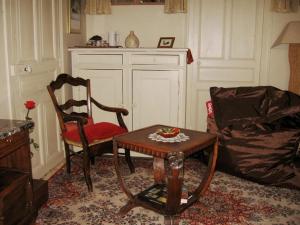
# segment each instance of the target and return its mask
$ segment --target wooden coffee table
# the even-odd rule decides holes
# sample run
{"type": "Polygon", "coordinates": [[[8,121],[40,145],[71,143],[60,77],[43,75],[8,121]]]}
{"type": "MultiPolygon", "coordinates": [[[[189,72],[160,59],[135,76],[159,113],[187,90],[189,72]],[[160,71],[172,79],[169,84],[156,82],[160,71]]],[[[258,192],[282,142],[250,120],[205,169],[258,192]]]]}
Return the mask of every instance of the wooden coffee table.
{"type": "Polygon", "coordinates": [[[128,203],[120,209],[119,214],[124,215],[133,208],[136,207],[141,206],[159,213],[165,215],[165,224],[174,224],[174,218],[188,207],[198,200],[201,195],[203,195],[209,186],[213,176],[215,168],[218,150],[217,139],[216,135],[203,132],[185,129],[181,129],[181,132],[190,137],[189,140],[181,142],[171,143],[160,142],[149,139],[149,135],[166,126],[162,125],[156,125],[137,130],[115,137],[113,140],[114,162],[116,171],[121,188],[129,198],[128,203]],[[118,148],[130,149],[129,150],[153,156],[153,168],[155,185],[135,195],[134,196],[126,186],[120,172],[118,148]],[[199,185],[190,195],[186,203],[181,203],[183,179],[183,167],[179,168],[174,167],[166,169],[165,166],[165,162],[170,154],[176,154],[179,152],[183,152],[184,158],[194,153],[207,148],[211,146],[211,151],[208,168],[202,180],[199,185]],[[146,196],[154,190],[150,188],[158,189],[163,187],[166,191],[166,202],[159,204],[151,199],[149,200],[146,196]]]}

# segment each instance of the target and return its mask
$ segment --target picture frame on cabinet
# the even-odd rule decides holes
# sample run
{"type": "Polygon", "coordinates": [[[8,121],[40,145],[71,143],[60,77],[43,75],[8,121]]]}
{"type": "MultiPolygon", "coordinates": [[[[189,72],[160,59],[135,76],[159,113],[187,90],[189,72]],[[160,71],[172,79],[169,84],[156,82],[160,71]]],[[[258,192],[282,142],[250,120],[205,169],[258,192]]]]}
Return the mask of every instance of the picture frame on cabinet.
{"type": "Polygon", "coordinates": [[[81,0],[68,0],[68,33],[81,33],[81,0]]]}
{"type": "Polygon", "coordinates": [[[157,48],[172,48],[175,40],[175,37],[161,37],[159,40],[157,48]]]}

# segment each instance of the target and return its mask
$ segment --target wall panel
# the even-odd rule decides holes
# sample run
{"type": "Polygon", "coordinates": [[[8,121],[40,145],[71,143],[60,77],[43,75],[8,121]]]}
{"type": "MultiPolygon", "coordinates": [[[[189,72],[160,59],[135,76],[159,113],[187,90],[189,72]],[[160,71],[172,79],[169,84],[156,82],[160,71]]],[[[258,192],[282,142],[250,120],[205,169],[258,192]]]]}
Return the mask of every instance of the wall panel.
{"type": "Polygon", "coordinates": [[[200,30],[200,35],[199,39],[200,43],[200,57],[205,58],[222,58],[224,55],[223,49],[224,51],[224,28],[225,6],[225,0],[217,0],[213,1],[201,0],[201,7],[200,30]]]}
{"type": "Polygon", "coordinates": [[[253,59],[254,55],[256,35],[256,13],[257,15],[256,6],[256,1],[242,0],[233,0],[232,5],[231,29],[230,58],[239,59],[253,59]]]}

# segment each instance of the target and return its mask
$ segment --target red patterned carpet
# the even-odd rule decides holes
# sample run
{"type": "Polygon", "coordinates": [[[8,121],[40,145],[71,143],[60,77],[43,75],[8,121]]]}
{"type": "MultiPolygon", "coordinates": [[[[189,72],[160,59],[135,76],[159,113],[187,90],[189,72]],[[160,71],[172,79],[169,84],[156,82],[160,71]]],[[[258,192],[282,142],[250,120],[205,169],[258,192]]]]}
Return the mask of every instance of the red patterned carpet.
{"type": "MultiPolygon", "coordinates": [[[[127,201],[126,195],[120,190],[114,170],[113,162],[110,157],[102,157],[96,159],[96,165],[92,167],[92,178],[94,185],[94,193],[88,193],[81,170],[74,165],[71,176],[67,175],[64,168],[58,171],[49,181],[49,201],[42,208],[39,213],[36,223],[38,225],[54,224],[67,225],[108,225],[112,224],[121,225],[151,225],[164,224],[164,217],[151,211],[139,207],[132,210],[124,217],[117,216],[117,212],[127,201]]],[[[300,224],[300,191],[264,186],[237,178],[220,172],[216,172],[209,190],[203,198],[180,215],[180,224],[185,225],[233,225],[240,224],[244,225],[273,224],[279,225],[283,224],[292,225],[296,225],[300,224]]],[[[153,182],[152,175],[152,161],[149,159],[139,159],[135,158],[134,163],[136,167],[136,173],[130,175],[126,164],[123,162],[124,173],[128,187],[136,193],[150,186],[153,182]]],[[[198,182],[205,170],[205,166],[194,159],[188,159],[185,163],[185,183],[189,189],[193,189],[198,182]]]]}

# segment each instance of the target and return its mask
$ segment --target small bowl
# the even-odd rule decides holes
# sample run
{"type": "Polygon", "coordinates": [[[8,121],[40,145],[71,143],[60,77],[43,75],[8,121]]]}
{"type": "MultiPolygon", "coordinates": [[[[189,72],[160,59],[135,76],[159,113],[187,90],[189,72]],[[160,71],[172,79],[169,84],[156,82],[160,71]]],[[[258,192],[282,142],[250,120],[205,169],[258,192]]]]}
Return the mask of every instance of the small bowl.
{"type": "Polygon", "coordinates": [[[180,133],[180,129],[178,128],[162,128],[164,129],[159,129],[156,133],[161,136],[165,138],[171,138],[175,137],[180,133]]]}

